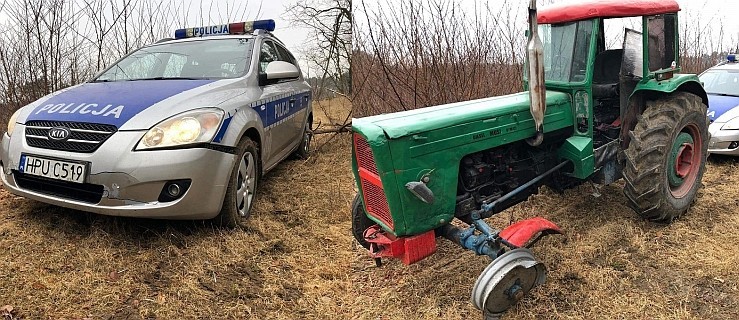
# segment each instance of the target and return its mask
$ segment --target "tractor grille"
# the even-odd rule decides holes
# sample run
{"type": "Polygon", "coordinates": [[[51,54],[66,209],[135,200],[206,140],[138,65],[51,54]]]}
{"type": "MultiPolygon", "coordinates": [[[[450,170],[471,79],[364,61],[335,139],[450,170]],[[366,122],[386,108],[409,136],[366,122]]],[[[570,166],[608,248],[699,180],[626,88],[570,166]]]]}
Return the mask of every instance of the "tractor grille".
{"type": "Polygon", "coordinates": [[[377,170],[375,161],[370,147],[366,140],[361,136],[359,134],[355,134],[355,138],[354,140],[355,144],[356,156],[358,163],[360,167],[364,168],[375,175],[379,177],[379,174],[377,170]]]}
{"type": "Polygon", "coordinates": [[[76,183],[56,180],[25,174],[14,170],[13,175],[17,184],[21,188],[42,193],[67,199],[96,204],[100,202],[102,198],[104,189],[102,185],[98,185],[86,183],[76,183]]]}
{"type": "Polygon", "coordinates": [[[381,221],[389,227],[393,228],[393,221],[387,200],[371,149],[366,140],[361,135],[354,133],[354,142],[355,154],[359,168],[360,184],[362,189],[364,202],[367,212],[372,216],[381,221]]]}
{"type": "Polygon", "coordinates": [[[46,149],[85,153],[90,153],[94,151],[117,130],[116,126],[99,124],[70,122],[50,121],[30,121],[26,123],[25,133],[27,142],[29,146],[46,149]],[[69,129],[71,133],[69,137],[65,140],[55,140],[49,139],[48,133],[50,129],[55,127],[65,127],[69,129]]]}

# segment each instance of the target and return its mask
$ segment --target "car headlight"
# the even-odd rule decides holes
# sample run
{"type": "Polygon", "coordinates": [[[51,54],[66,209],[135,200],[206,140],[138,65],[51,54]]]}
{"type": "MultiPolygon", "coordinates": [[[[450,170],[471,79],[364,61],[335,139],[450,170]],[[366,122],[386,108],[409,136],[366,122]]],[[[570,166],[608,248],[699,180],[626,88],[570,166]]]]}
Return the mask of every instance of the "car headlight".
{"type": "Polygon", "coordinates": [[[721,128],[721,130],[739,130],[739,117],[735,117],[724,124],[721,128]]]}
{"type": "Polygon", "coordinates": [[[8,136],[12,136],[13,131],[17,121],[17,119],[20,113],[21,109],[19,109],[15,111],[10,118],[7,127],[7,132],[8,136]]]}
{"type": "Polygon", "coordinates": [[[216,134],[224,115],[221,109],[199,109],[179,114],[163,121],[148,130],[138,143],[135,150],[141,150],[181,146],[198,143],[210,142],[216,134]]]}

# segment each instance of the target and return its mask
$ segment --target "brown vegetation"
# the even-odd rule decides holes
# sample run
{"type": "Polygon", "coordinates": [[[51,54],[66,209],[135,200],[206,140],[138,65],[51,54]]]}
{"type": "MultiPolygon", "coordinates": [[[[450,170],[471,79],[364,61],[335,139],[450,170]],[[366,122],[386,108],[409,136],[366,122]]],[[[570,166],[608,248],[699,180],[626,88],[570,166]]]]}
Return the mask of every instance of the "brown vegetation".
{"type": "Polygon", "coordinates": [[[399,2],[380,2],[369,9],[364,1],[356,9],[362,12],[364,19],[358,20],[354,35],[352,67],[354,96],[354,115],[361,116],[419,108],[453,102],[499,95],[520,91],[522,87],[521,77],[523,61],[524,27],[510,22],[518,19],[515,8],[519,3],[510,1],[496,2],[479,2],[475,12],[465,12],[458,7],[456,1],[438,0],[424,1],[415,0],[399,2]]]}

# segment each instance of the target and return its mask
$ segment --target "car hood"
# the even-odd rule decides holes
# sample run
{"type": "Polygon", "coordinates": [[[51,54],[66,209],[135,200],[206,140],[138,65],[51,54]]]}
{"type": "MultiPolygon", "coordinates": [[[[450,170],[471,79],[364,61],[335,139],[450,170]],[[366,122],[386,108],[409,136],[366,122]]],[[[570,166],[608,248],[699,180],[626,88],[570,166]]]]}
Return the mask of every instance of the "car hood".
{"type": "Polygon", "coordinates": [[[40,99],[26,108],[22,122],[33,121],[61,121],[95,123],[113,125],[122,130],[146,129],[175,114],[199,107],[215,106],[229,98],[230,94],[223,94],[234,80],[141,80],[115,82],[85,83],[59,91],[40,99]]]}
{"type": "Polygon", "coordinates": [[[709,105],[708,110],[708,116],[711,122],[715,121],[720,117],[730,110],[738,106],[739,106],[739,97],[735,96],[728,96],[708,94],[709,105]]]}

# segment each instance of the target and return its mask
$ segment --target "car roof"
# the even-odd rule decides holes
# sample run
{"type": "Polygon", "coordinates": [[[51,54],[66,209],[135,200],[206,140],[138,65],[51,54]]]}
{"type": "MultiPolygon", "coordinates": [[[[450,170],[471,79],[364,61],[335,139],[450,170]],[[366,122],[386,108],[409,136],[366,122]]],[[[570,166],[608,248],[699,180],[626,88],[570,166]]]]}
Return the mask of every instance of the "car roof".
{"type": "Polygon", "coordinates": [[[145,47],[154,46],[159,44],[168,43],[179,43],[200,41],[204,41],[220,39],[255,39],[261,37],[265,37],[269,39],[277,42],[284,46],[286,45],[271,33],[269,32],[262,32],[260,33],[239,34],[233,35],[217,35],[201,37],[190,37],[181,39],[177,39],[169,38],[162,39],[154,43],[146,45],[145,47]]]}
{"type": "Polygon", "coordinates": [[[718,65],[708,69],[707,71],[712,70],[739,70],[739,62],[735,62],[733,63],[729,63],[718,65]]]}

